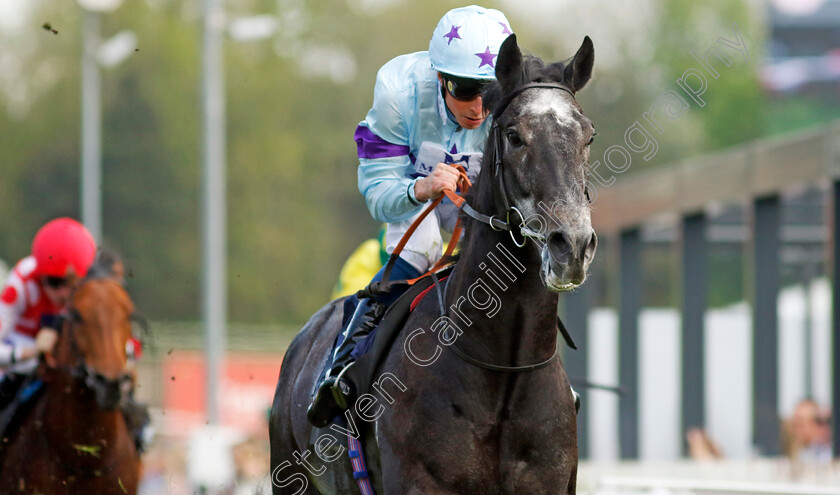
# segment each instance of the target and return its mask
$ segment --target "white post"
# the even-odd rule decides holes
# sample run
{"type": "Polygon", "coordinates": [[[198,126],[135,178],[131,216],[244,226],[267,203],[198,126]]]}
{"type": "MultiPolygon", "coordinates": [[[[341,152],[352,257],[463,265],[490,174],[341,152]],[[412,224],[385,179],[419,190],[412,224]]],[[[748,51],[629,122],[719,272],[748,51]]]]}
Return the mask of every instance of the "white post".
{"type": "Polygon", "coordinates": [[[225,156],[225,97],[224,92],[222,38],[224,27],[223,0],[204,0],[203,24],[202,91],[203,137],[202,158],[203,162],[202,201],[202,311],[206,340],[206,381],[207,419],[210,425],[218,424],[220,419],[218,394],[221,383],[227,314],[226,301],[226,227],[225,156]]]}
{"type": "Polygon", "coordinates": [[[82,120],[81,153],[82,168],[81,187],[81,207],[82,221],[98,243],[102,240],[101,215],[101,188],[102,184],[101,159],[101,91],[100,74],[96,56],[100,41],[100,33],[101,13],[83,8],[82,102],[82,120]]]}

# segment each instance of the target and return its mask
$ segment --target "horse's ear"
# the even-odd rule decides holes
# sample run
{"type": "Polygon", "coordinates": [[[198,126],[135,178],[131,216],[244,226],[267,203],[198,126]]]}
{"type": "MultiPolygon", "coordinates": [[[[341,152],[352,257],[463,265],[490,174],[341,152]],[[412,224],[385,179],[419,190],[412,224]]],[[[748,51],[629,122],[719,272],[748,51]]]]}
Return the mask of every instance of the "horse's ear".
{"type": "Polygon", "coordinates": [[[124,283],[125,268],[120,256],[113,249],[107,248],[101,248],[98,252],[94,263],[89,272],[89,275],[100,276],[104,276],[113,279],[121,284],[124,283]]]}
{"type": "Polygon", "coordinates": [[[591,39],[587,36],[585,36],[582,44],[570,63],[566,67],[564,74],[564,78],[566,83],[572,90],[576,92],[582,89],[590,79],[594,62],[594,48],[591,39]]]}
{"type": "Polygon", "coordinates": [[[515,34],[511,34],[505,39],[500,48],[495,71],[497,80],[498,80],[505,94],[512,91],[523,83],[523,61],[521,52],[518,46],[515,34]]]}
{"type": "Polygon", "coordinates": [[[112,266],[112,275],[115,280],[121,284],[124,284],[125,280],[125,270],[123,262],[121,260],[117,259],[112,266]]]}

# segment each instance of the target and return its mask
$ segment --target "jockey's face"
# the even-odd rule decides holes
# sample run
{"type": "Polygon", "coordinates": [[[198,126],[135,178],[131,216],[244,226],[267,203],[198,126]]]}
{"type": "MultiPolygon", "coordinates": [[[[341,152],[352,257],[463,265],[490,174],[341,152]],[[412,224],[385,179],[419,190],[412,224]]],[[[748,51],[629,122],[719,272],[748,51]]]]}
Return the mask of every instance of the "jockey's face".
{"type": "Polygon", "coordinates": [[[64,278],[56,277],[42,277],[42,285],[44,292],[47,297],[55,306],[64,307],[69,300],[74,284],[76,277],[71,274],[64,278]]]}
{"type": "MultiPolygon", "coordinates": [[[[483,108],[482,96],[478,95],[469,100],[456,99],[446,88],[444,91],[445,102],[449,110],[455,118],[457,123],[463,128],[468,129],[474,129],[480,126],[483,122],[487,115],[483,108]]],[[[438,77],[443,85],[447,84],[439,73],[438,77]]]]}

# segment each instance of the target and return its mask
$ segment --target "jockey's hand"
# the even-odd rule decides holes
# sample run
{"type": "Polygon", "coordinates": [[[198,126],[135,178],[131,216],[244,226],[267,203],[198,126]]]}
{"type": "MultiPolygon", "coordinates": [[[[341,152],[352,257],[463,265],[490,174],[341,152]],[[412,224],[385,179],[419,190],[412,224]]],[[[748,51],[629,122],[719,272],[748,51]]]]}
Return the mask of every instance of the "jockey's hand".
{"type": "Polygon", "coordinates": [[[430,175],[416,181],[414,192],[415,196],[418,201],[423,202],[438,198],[444,190],[448,189],[453,191],[457,191],[457,184],[459,177],[459,172],[454,166],[443,163],[438,163],[430,175]]]}
{"type": "Polygon", "coordinates": [[[58,339],[58,335],[57,331],[51,328],[44,327],[37,333],[35,341],[35,347],[39,353],[47,353],[52,351],[58,339]]]}

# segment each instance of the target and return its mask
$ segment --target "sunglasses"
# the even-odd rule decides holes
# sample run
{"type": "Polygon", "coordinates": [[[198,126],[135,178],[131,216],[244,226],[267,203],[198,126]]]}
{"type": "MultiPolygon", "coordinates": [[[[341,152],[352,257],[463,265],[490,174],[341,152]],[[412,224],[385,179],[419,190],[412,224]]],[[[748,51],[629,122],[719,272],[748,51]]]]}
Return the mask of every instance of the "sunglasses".
{"type": "Polygon", "coordinates": [[[43,278],[44,284],[53,289],[58,289],[66,286],[70,284],[70,280],[66,277],[47,276],[43,278]]]}
{"type": "Polygon", "coordinates": [[[446,74],[441,74],[447,92],[455,99],[461,101],[471,101],[479,96],[484,88],[491,81],[473,79],[454,76],[446,74]]]}

